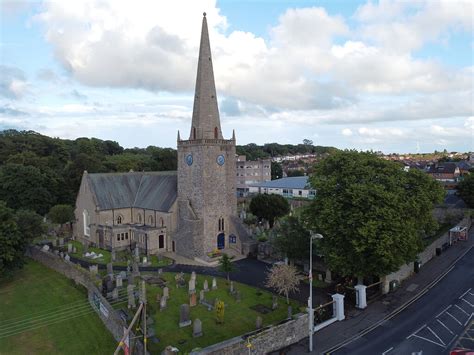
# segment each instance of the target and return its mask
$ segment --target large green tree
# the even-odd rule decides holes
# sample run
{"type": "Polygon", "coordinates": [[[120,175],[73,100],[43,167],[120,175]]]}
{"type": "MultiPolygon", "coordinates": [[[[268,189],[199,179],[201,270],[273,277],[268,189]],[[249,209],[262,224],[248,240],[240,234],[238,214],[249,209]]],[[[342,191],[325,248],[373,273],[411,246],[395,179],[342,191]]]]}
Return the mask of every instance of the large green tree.
{"type": "Polygon", "coordinates": [[[271,180],[279,179],[283,177],[283,171],[282,166],[280,163],[276,162],[271,162],[271,180]]]}
{"type": "Polygon", "coordinates": [[[470,208],[474,208],[474,174],[472,173],[466,176],[465,176],[463,180],[459,183],[457,189],[459,194],[464,201],[470,208]]]}
{"type": "Polygon", "coordinates": [[[61,204],[53,206],[49,211],[48,214],[49,219],[54,223],[56,223],[62,225],[73,221],[75,217],[74,214],[74,207],[70,205],[62,204],[61,204]]]}
{"type": "Polygon", "coordinates": [[[14,210],[7,207],[4,201],[0,201],[0,275],[2,275],[5,271],[13,269],[16,267],[20,267],[23,263],[24,252],[26,245],[26,239],[22,237],[16,221],[14,210]]]}
{"type": "Polygon", "coordinates": [[[371,153],[359,153],[355,151],[343,151],[331,155],[316,166],[311,182],[317,193],[305,216],[314,231],[324,235],[321,246],[327,264],[334,271],[345,276],[358,276],[385,275],[398,269],[402,264],[415,260],[416,256],[422,249],[422,236],[433,234],[437,227],[432,215],[433,206],[443,200],[444,192],[437,182],[419,170],[403,171],[398,164],[384,160],[371,153]]]}
{"type": "Polygon", "coordinates": [[[309,250],[310,232],[305,227],[300,219],[295,216],[288,216],[282,220],[278,229],[272,241],[272,243],[279,252],[285,255],[291,260],[307,260],[309,256],[309,250]]]}
{"type": "Polygon", "coordinates": [[[288,201],[283,197],[279,195],[273,194],[260,194],[252,198],[249,206],[250,212],[259,218],[267,220],[272,228],[275,220],[280,217],[284,216],[290,212],[290,207],[288,201]]]}

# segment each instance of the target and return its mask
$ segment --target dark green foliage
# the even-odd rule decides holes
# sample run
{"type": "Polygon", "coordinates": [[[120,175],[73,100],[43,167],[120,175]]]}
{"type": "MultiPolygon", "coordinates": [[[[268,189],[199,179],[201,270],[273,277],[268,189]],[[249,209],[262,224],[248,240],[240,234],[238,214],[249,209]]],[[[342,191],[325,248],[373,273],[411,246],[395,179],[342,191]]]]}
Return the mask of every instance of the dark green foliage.
{"type": "Polygon", "coordinates": [[[305,176],[304,171],[300,170],[289,170],[287,174],[288,177],[292,177],[305,176]]]}
{"type": "Polygon", "coordinates": [[[415,170],[405,172],[395,163],[381,159],[372,153],[359,153],[355,151],[345,151],[333,154],[316,166],[311,182],[318,193],[304,216],[313,230],[324,235],[321,246],[326,261],[330,269],[344,276],[360,276],[385,275],[398,269],[402,264],[415,260],[417,253],[422,250],[422,238],[435,232],[438,224],[432,218],[432,208],[443,200],[444,192],[437,182],[422,172],[415,170]]]}
{"type": "Polygon", "coordinates": [[[283,172],[282,165],[279,163],[275,162],[271,162],[271,180],[279,179],[283,177],[283,172]]]}
{"type": "Polygon", "coordinates": [[[219,261],[219,265],[218,267],[219,271],[226,273],[228,282],[230,280],[229,273],[235,270],[235,266],[232,263],[231,259],[227,254],[223,253],[222,256],[219,261]]]}
{"type": "Polygon", "coordinates": [[[301,154],[309,153],[320,154],[332,153],[338,150],[332,147],[314,146],[311,141],[307,140],[306,144],[291,145],[291,144],[282,145],[277,143],[267,143],[262,146],[257,145],[253,143],[242,146],[237,146],[236,149],[238,155],[245,155],[248,160],[256,160],[260,158],[268,158],[278,156],[301,154]]]}
{"type": "Polygon", "coordinates": [[[19,230],[24,240],[28,242],[43,235],[45,232],[46,234],[47,226],[43,221],[43,217],[42,217],[34,211],[21,209],[16,212],[15,217],[16,222],[19,230]]]}
{"type": "Polygon", "coordinates": [[[310,232],[306,229],[301,221],[296,216],[288,216],[282,220],[277,232],[272,241],[272,243],[279,252],[287,256],[291,260],[307,260],[309,257],[309,252],[310,232]]]}
{"type": "Polygon", "coordinates": [[[271,194],[260,194],[251,199],[249,207],[250,212],[259,218],[262,219],[262,218],[268,221],[272,228],[275,220],[275,219],[284,216],[290,212],[290,207],[288,201],[283,197],[279,195],[271,194]]]}
{"type": "Polygon", "coordinates": [[[16,218],[13,210],[7,207],[3,201],[0,201],[0,275],[7,271],[11,270],[17,267],[21,267],[23,264],[23,256],[27,241],[22,236],[17,224],[16,218]]]}
{"type": "Polygon", "coordinates": [[[457,189],[459,194],[464,201],[470,208],[474,208],[474,174],[472,173],[466,176],[465,176],[463,180],[459,183],[457,189]]]}
{"type": "Polygon", "coordinates": [[[54,223],[59,224],[64,224],[73,221],[75,217],[74,214],[74,207],[70,205],[62,204],[61,204],[53,206],[49,211],[48,214],[49,219],[54,223]]]}

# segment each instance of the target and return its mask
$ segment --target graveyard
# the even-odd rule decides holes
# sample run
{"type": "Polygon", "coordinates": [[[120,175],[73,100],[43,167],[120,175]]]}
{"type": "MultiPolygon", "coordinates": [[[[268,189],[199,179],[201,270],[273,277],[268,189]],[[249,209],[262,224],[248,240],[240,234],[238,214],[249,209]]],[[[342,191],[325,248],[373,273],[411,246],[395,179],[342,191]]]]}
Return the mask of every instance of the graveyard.
{"type": "Polygon", "coordinates": [[[59,353],[82,354],[97,354],[112,353],[116,343],[99,318],[87,302],[86,290],[60,274],[28,258],[27,263],[22,270],[15,271],[12,276],[5,276],[0,279],[0,354],[48,354],[59,353]]]}
{"type": "MultiPolygon", "coordinates": [[[[276,324],[288,318],[288,306],[284,298],[274,296],[269,292],[238,283],[232,281],[232,286],[223,278],[215,278],[215,285],[211,276],[196,275],[194,285],[190,284],[192,275],[188,274],[181,274],[184,280],[176,282],[177,273],[160,273],[155,272],[151,274],[142,273],[142,277],[147,279],[147,313],[152,320],[148,330],[152,332],[148,344],[152,353],[160,353],[166,346],[171,345],[177,348],[184,353],[254,331],[259,327],[264,327],[271,324],[276,324]],[[224,311],[219,323],[217,320],[216,307],[216,299],[224,303],[224,311]],[[168,294],[164,302],[162,296],[168,294]],[[181,287],[176,286],[181,282],[181,287]],[[207,280],[207,292],[205,285],[207,280]]],[[[292,314],[299,313],[301,305],[294,301],[290,301],[292,314]]]]}

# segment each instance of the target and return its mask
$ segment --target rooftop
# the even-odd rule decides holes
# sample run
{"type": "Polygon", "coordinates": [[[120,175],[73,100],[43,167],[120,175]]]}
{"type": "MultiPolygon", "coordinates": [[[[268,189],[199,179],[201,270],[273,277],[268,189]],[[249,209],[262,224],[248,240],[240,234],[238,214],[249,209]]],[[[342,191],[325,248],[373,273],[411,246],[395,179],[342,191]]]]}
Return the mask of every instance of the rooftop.
{"type": "Polygon", "coordinates": [[[274,180],[270,181],[260,182],[262,183],[249,184],[249,186],[257,187],[272,188],[277,188],[300,189],[310,189],[308,178],[309,180],[309,176],[301,176],[297,177],[288,177],[274,180]]]}

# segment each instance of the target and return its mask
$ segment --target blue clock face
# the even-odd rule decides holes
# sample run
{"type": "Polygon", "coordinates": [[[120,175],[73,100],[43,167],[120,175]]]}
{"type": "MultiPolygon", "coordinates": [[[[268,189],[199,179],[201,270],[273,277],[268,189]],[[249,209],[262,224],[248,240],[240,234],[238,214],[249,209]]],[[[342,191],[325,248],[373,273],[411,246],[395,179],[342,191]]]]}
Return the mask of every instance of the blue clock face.
{"type": "Polygon", "coordinates": [[[186,162],[188,166],[191,166],[193,162],[193,158],[192,154],[188,154],[185,159],[186,159],[186,162]]]}
{"type": "Polygon", "coordinates": [[[224,164],[225,160],[224,156],[223,155],[219,155],[217,158],[217,164],[222,166],[224,164]]]}

